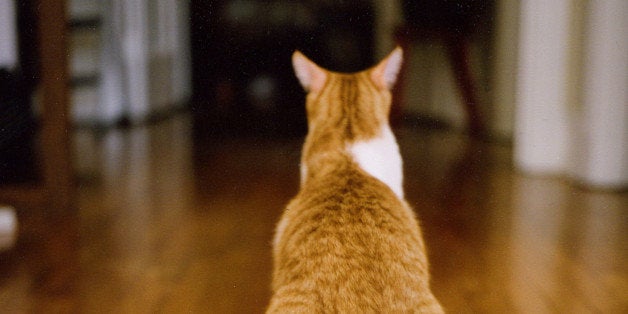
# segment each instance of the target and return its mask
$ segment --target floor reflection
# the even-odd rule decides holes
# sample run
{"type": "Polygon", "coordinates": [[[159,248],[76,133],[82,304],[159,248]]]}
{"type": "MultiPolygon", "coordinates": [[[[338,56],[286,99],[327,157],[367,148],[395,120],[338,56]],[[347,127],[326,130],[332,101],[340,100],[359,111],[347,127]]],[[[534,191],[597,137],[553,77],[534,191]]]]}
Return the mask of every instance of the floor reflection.
{"type": "Polygon", "coordinates": [[[518,177],[514,189],[512,241],[511,250],[512,262],[510,292],[518,312],[549,313],[624,313],[628,308],[628,296],[626,272],[627,241],[626,198],[614,194],[598,192],[586,192],[557,180],[524,178],[518,177]]]}
{"type": "Polygon", "coordinates": [[[406,165],[406,194],[421,218],[431,257],[434,291],[449,311],[455,313],[624,313],[628,311],[628,264],[626,260],[628,253],[628,194],[591,191],[569,185],[565,181],[549,178],[530,178],[517,173],[511,168],[510,149],[506,146],[468,141],[463,138],[446,134],[421,134],[401,132],[400,141],[406,165]]]}
{"type": "Polygon", "coordinates": [[[552,302],[552,295],[562,288],[560,267],[564,265],[561,260],[562,246],[560,237],[564,223],[568,202],[567,187],[543,180],[520,178],[514,183],[514,191],[511,244],[510,250],[512,258],[510,290],[517,310],[521,313],[529,311],[535,313],[550,313],[558,310],[552,302]]]}
{"type": "Polygon", "coordinates": [[[97,183],[81,187],[81,215],[83,219],[82,264],[89,267],[81,272],[80,299],[82,309],[106,309],[111,312],[205,312],[226,313],[243,311],[249,313],[261,311],[267,302],[270,271],[270,241],[274,222],[288,199],[294,192],[298,178],[291,172],[282,171],[290,164],[297,172],[298,154],[296,143],[262,139],[211,139],[198,143],[193,142],[190,133],[190,120],[184,117],[155,126],[110,132],[96,140],[97,157],[92,163],[84,161],[84,168],[96,171],[97,183]]]}
{"type": "MultiPolygon", "coordinates": [[[[301,139],[237,138],[214,138],[192,141],[190,119],[184,115],[150,126],[101,133],[79,132],[75,135],[79,179],[78,211],[64,215],[22,210],[20,238],[14,250],[0,254],[0,312],[15,313],[46,312],[177,313],[261,313],[268,301],[271,266],[270,243],[275,223],[285,204],[298,191],[301,139]]],[[[527,178],[512,170],[509,146],[468,140],[463,136],[450,133],[405,129],[398,132],[404,163],[406,196],[420,218],[429,252],[435,293],[449,313],[628,313],[628,194],[588,191],[551,178],[527,178]]]]}

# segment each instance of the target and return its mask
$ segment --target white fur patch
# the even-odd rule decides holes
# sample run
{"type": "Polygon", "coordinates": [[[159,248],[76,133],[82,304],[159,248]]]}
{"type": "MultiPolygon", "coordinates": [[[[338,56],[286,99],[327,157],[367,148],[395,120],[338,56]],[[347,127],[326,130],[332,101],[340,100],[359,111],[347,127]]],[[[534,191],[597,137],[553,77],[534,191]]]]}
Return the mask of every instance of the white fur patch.
{"type": "Polygon", "coordinates": [[[397,196],[403,199],[404,195],[403,190],[403,186],[402,161],[397,143],[393,133],[389,127],[384,127],[380,136],[370,140],[351,144],[349,150],[354,159],[364,171],[388,185],[397,196]]]}

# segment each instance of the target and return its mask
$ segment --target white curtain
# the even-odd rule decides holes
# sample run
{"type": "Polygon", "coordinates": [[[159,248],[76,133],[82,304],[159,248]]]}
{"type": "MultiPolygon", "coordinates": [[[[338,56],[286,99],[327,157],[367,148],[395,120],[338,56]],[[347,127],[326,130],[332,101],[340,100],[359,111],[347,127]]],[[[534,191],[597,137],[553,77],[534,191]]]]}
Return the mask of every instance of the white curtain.
{"type": "Polygon", "coordinates": [[[18,61],[17,38],[16,15],[15,4],[14,0],[0,0],[0,68],[14,69],[17,65],[18,61]]]}
{"type": "Polygon", "coordinates": [[[185,102],[191,93],[191,85],[188,20],[188,3],[184,1],[168,0],[151,1],[145,0],[111,0],[103,1],[101,65],[101,119],[111,121],[125,116],[133,122],[143,121],[153,114],[169,110],[185,102]]]}
{"type": "Polygon", "coordinates": [[[545,175],[562,175],[591,186],[606,188],[623,188],[628,186],[628,81],[628,42],[625,37],[628,30],[628,1],[622,0],[589,1],[563,0],[549,1],[541,0],[522,1],[521,10],[514,144],[515,142],[515,164],[522,172],[545,175]]]}

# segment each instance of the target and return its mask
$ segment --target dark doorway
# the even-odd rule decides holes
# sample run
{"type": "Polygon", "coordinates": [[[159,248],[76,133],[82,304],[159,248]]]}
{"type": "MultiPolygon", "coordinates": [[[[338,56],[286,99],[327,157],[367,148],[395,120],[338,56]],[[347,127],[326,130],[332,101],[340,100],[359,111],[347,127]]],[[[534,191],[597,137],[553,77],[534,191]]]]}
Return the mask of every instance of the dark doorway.
{"type": "Polygon", "coordinates": [[[192,108],[195,119],[195,135],[255,134],[279,136],[302,136],[306,130],[304,103],[304,94],[292,72],[291,55],[295,49],[301,50],[309,57],[324,67],[338,71],[356,71],[372,65],[373,37],[373,8],[369,1],[322,3],[318,1],[261,0],[236,0],[210,1],[194,0],[191,5],[191,40],[193,67],[193,96],[192,108]]]}

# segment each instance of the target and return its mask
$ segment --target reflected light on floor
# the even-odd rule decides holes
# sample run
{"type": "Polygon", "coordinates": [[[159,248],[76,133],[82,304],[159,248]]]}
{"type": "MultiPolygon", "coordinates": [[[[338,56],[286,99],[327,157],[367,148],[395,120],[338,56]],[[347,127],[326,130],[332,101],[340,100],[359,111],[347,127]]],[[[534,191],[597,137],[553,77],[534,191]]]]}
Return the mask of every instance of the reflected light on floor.
{"type": "Polygon", "coordinates": [[[557,180],[534,178],[517,178],[514,193],[511,245],[511,280],[509,289],[518,313],[621,313],[628,309],[628,295],[625,266],[627,254],[626,245],[626,202],[610,193],[586,193],[557,180]]]}
{"type": "MultiPolygon", "coordinates": [[[[14,249],[0,254],[0,313],[44,312],[175,313],[262,313],[270,297],[271,241],[275,223],[289,199],[297,193],[299,182],[299,163],[302,140],[256,137],[191,139],[191,120],[184,115],[150,126],[100,132],[80,131],[75,134],[79,179],[78,210],[58,217],[40,210],[20,212],[20,235],[14,249]]],[[[510,146],[471,140],[460,134],[407,128],[397,131],[404,164],[405,195],[419,216],[430,258],[433,291],[449,313],[628,313],[628,194],[587,191],[556,179],[524,177],[513,171],[510,146]]]]}

